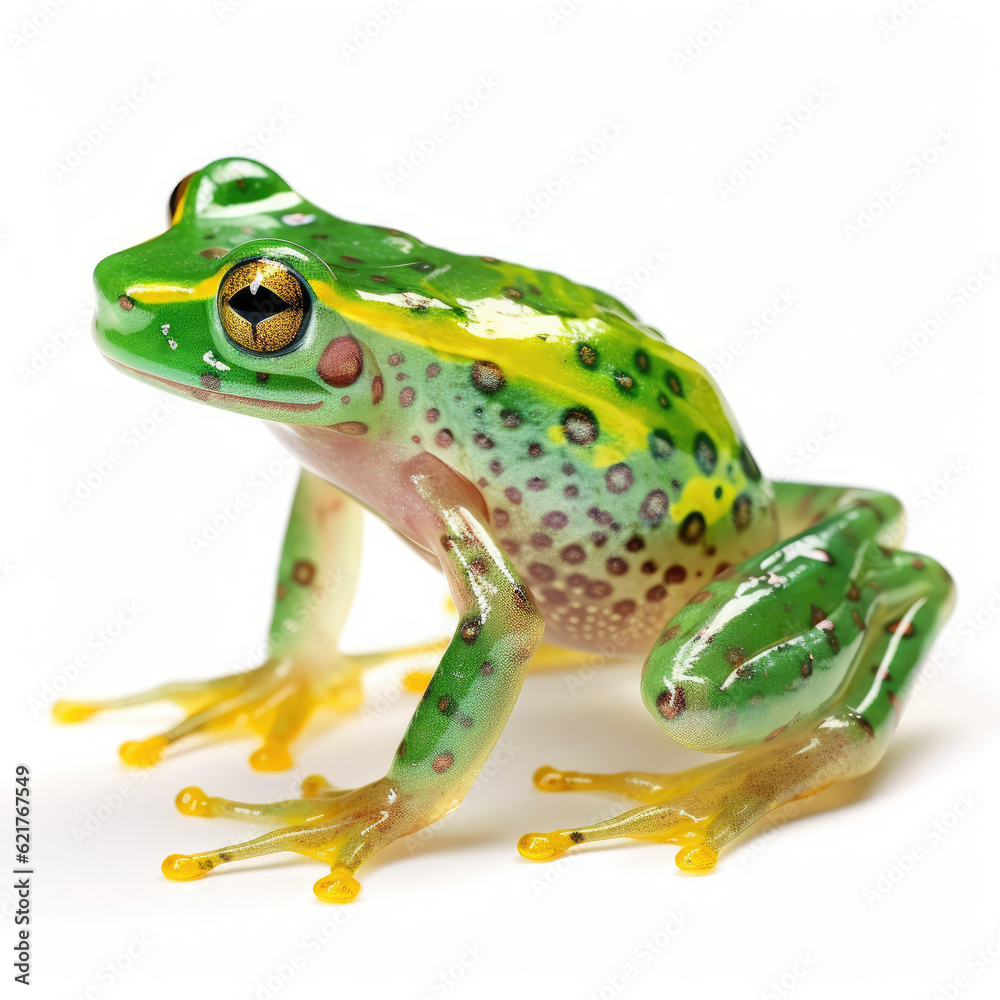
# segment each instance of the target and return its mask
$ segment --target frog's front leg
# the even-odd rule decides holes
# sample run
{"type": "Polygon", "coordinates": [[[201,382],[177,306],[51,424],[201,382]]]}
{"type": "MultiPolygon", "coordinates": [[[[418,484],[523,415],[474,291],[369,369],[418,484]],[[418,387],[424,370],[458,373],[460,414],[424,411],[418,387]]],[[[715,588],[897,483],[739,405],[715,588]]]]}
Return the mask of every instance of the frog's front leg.
{"type": "Polygon", "coordinates": [[[628,795],[646,804],[603,823],[522,837],[518,849],[527,859],[546,860],[577,844],[622,837],[675,842],[683,846],[675,861],[683,870],[709,870],[722,847],[775,807],[868,771],[882,757],[915,669],[950,611],[954,590],[949,576],[934,560],[895,549],[902,535],[901,507],[893,498],[873,492],[790,485],[777,487],[780,524],[810,527],[718,576],[671,620],[644,666],[642,690],[645,703],[665,731],[686,746],[718,753],[744,749],[744,753],[679,774],[591,775],[545,768],[535,775],[536,786],[544,790],[606,790],[628,795]]]}
{"type": "Polygon", "coordinates": [[[172,700],[188,712],[183,721],[164,733],[142,741],[125,742],[119,751],[126,764],[149,767],[170,746],[182,738],[244,724],[263,736],[263,745],[250,756],[250,765],[261,770],[280,770],[292,765],[288,747],[318,705],[324,702],[345,710],[360,704],[362,658],[351,659],[337,653],[337,642],[349,608],[357,575],[360,546],[361,508],[353,499],[321,478],[303,470],[295,494],[280,561],[274,611],[269,634],[269,650],[265,663],[253,669],[207,681],[174,683],[127,697],[93,702],[60,702],[53,707],[56,718],[65,722],[81,721],[100,711],[160,700],[172,700]]]}
{"type": "Polygon", "coordinates": [[[186,856],[174,855],[163,861],[163,873],[170,879],[193,879],[226,862],[282,851],[302,853],[330,864],[331,874],[315,884],[315,895],[327,901],[350,901],[360,889],[353,872],[387,843],[423,828],[456,808],[487,760],[517,698],[527,666],[541,639],[543,620],[531,597],[490,532],[485,511],[478,505],[478,496],[432,458],[416,464],[408,475],[410,494],[403,499],[408,526],[441,561],[461,620],[414,714],[385,777],[358,789],[335,791],[316,778],[308,780],[301,799],[267,805],[250,805],[208,796],[197,788],[183,790],[176,803],[183,813],[282,821],[295,825],[235,846],[186,856]]]}

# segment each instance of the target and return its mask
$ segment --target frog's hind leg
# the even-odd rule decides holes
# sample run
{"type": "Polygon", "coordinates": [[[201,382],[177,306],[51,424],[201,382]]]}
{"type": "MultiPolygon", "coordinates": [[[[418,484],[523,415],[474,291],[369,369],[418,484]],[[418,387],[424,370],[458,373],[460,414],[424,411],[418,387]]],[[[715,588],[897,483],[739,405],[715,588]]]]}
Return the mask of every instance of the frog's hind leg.
{"type": "Polygon", "coordinates": [[[171,745],[194,734],[208,734],[235,726],[245,726],[261,735],[263,743],[250,757],[251,766],[261,770],[280,770],[292,765],[289,747],[318,705],[326,703],[341,710],[357,707],[362,700],[361,670],[388,657],[351,658],[337,653],[337,643],[348,611],[355,584],[360,551],[361,508],[338,488],[303,470],[292,508],[280,561],[274,611],[270,630],[269,655],[263,664],[254,669],[211,680],[169,684],[126,697],[92,702],[60,702],[52,708],[59,721],[78,722],[102,711],[164,700],[176,702],[186,713],[185,719],[169,730],[145,740],[125,742],[119,752],[127,764],[149,767],[171,745]]]}
{"type": "Polygon", "coordinates": [[[825,516],[803,515],[804,488],[795,487],[794,500],[799,513],[812,527],[716,577],[667,627],[644,667],[643,699],[663,728],[685,745],[714,752],[744,749],[744,753],[677,775],[652,775],[638,772],[604,776],[542,770],[535,783],[546,790],[595,789],[629,794],[646,804],[600,824],[523,836],[518,849],[528,859],[547,860],[578,844],[623,837],[674,842],[683,846],[675,861],[685,871],[709,870],[721,848],[774,808],[870,770],[882,756],[916,667],[949,613],[954,591],[949,575],[931,558],[884,547],[901,536],[900,509],[891,497],[858,491],[829,491],[825,516]]]}

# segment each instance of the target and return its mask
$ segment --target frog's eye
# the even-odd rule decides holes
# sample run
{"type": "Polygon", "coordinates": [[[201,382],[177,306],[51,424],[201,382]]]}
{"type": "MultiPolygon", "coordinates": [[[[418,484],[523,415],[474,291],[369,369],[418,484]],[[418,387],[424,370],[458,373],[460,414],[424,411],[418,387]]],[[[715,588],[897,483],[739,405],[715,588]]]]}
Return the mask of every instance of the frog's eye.
{"type": "Polygon", "coordinates": [[[259,355],[272,355],[288,351],[295,345],[306,328],[311,304],[310,295],[302,278],[283,263],[265,258],[255,258],[238,263],[226,273],[220,285],[217,300],[220,319],[227,338],[243,350],[259,355]]]}

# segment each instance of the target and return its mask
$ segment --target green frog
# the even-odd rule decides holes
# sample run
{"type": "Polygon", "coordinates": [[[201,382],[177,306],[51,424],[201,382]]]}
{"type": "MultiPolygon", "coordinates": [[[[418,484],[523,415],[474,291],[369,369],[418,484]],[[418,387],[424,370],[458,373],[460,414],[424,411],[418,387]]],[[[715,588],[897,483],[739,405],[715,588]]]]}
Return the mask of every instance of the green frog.
{"type": "Polygon", "coordinates": [[[373,512],[445,575],[459,619],[383,777],[347,791],[308,777],[299,798],[267,804],[240,803],[187,787],[176,799],[182,813],[284,824],[254,840],[216,850],[167,857],[162,871],[170,879],[190,880],[237,860],[287,850],[330,865],[313,890],[326,902],[354,900],[359,866],[385,845],[434,823],[458,805],[484,765],[514,705],[531,662],[570,662],[582,652],[606,660],[642,655],[641,698],[667,735],[689,747],[724,756],[685,772],[596,774],[542,767],[533,779],[541,791],[613,792],[636,800],[636,808],[602,823],[523,835],[517,847],[525,858],[544,862],[576,846],[615,837],[679,843],[676,863],[685,872],[713,868],[722,847],[775,807],[871,769],[883,753],[917,666],[952,608],[953,584],[938,562],[900,549],[904,520],[898,500],[874,490],[767,481],[707,371],[607,293],[496,257],[449,253],[396,229],[343,221],[303,198],[273,171],[252,160],[229,157],[184,178],[170,196],[169,227],[162,235],[100,261],[95,271],[97,345],[115,368],[158,389],[264,420],[302,466],[280,560],[268,655],[256,669],[206,682],[177,683],[121,699],[58,704],[56,718],[77,722],[101,710],[167,698],[186,708],[186,718],[167,732],[120,748],[127,764],[148,766],[177,741],[194,734],[248,725],[262,737],[250,763],[267,771],[291,766],[290,745],[319,704],[348,709],[361,702],[363,671],[393,653],[349,656],[337,649],[359,561],[361,510],[373,512]]]}

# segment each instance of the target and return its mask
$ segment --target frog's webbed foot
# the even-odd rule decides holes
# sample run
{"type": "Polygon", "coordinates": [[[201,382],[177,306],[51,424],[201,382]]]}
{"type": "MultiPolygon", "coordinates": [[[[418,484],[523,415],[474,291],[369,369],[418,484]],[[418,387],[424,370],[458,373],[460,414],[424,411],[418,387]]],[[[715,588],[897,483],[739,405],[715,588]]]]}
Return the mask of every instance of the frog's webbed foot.
{"type": "Polygon", "coordinates": [[[628,838],[677,843],[682,849],[675,858],[678,867],[689,872],[707,871],[715,866],[720,850],[770,811],[783,803],[816,793],[836,781],[865,772],[881,751],[876,739],[851,712],[833,714],[811,728],[732,757],[673,774],[631,772],[603,775],[542,768],[535,776],[536,786],[545,791],[607,791],[631,797],[644,804],[611,819],[587,826],[525,835],[518,842],[518,851],[528,860],[549,861],[576,845],[612,839],[628,838]]]}
{"type": "Polygon", "coordinates": [[[320,672],[289,657],[270,660],[255,669],[205,681],[173,683],[128,696],[100,701],[61,701],[52,708],[56,720],[71,723],[85,720],[99,712],[166,700],[178,704],[186,713],[183,720],[168,730],[144,740],[125,742],[118,750],[124,762],[132,766],[152,766],[168,748],[183,739],[197,735],[211,735],[230,728],[246,728],[263,736],[263,744],[249,756],[251,766],[259,770],[283,770],[293,763],[288,748],[318,706],[325,703],[343,712],[357,707],[362,701],[361,668],[346,659],[339,660],[338,669],[320,672]]]}
{"type": "Polygon", "coordinates": [[[361,889],[354,873],[367,859],[391,841],[420,829],[441,816],[442,810],[417,796],[406,793],[388,777],[357,789],[337,790],[315,775],[303,781],[303,797],[269,804],[249,804],[207,795],[199,788],[184,788],[175,801],[180,812],[196,816],[221,816],[257,822],[280,822],[288,825],[248,841],[216,850],[184,855],[171,855],[162,862],[162,871],[168,879],[184,881],[200,877],[222,864],[280,852],[294,852],[330,864],[330,874],[317,881],[312,889],[319,899],[329,902],[351,902],[361,889]]]}

